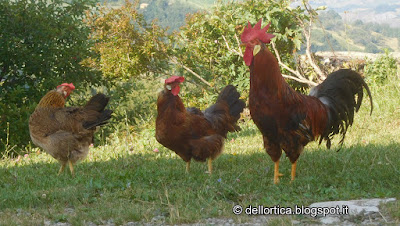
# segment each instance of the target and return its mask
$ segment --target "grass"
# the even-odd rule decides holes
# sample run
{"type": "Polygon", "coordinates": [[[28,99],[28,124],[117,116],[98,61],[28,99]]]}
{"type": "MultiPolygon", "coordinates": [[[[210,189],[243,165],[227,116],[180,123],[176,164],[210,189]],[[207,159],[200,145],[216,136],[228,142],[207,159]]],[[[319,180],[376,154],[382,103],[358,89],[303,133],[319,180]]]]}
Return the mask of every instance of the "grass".
{"type": "MultiPolygon", "coordinates": [[[[237,222],[247,222],[250,218],[244,215],[238,216],[233,215],[232,208],[235,204],[248,205],[280,206],[309,205],[314,202],[333,200],[350,200],[354,199],[395,197],[400,200],[400,156],[398,140],[400,133],[400,101],[399,80],[384,86],[372,86],[375,107],[373,115],[369,116],[369,102],[364,100],[361,110],[356,116],[354,125],[348,132],[344,145],[340,151],[328,150],[315,142],[308,145],[298,160],[297,177],[294,183],[290,183],[290,161],[282,156],[280,170],[284,174],[279,185],[273,185],[273,163],[263,149],[261,134],[249,119],[241,123],[242,131],[228,136],[223,154],[213,162],[214,173],[210,175],[206,174],[207,167],[205,163],[192,162],[190,174],[185,174],[185,163],[174,153],[158,144],[154,137],[155,132],[152,126],[134,136],[112,137],[102,146],[91,148],[88,158],[75,166],[76,178],[71,178],[68,171],[57,178],[59,164],[47,154],[33,148],[29,154],[16,159],[5,158],[0,161],[0,225],[37,225],[46,222],[67,222],[73,225],[114,223],[118,225],[128,222],[179,223],[203,221],[207,218],[232,218],[237,222]]],[[[383,213],[390,216],[392,222],[400,223],[399,200],[384,206],[383,213]]],[[[278,225],[291,223],[289,217],[273,218],[270,223],[278,225]]]]}

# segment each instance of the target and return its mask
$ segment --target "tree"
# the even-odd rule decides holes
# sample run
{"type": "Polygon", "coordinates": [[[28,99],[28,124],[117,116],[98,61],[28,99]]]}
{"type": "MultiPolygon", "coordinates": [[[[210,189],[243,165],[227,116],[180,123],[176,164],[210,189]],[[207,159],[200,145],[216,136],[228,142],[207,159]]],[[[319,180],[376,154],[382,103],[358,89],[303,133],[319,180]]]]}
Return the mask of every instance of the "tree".
{"type": "Polygon", "coordinates": [[[241,93],[249,91],[248,67],[244,63],[242,58],[243,50],[240,46],[240,35],[248,21],[253,25],[262,17],[264,26],[271,21],[270,33],[274,33],[276,36],[273,41],[279,51],[279,55],[282,62],[294,68],[293,53],[301,47],[303,29],[299,24],[300,21],[308,21],[308,17],[301,7],[293,8],[289,7],[290,1],[275,1],[256,0],[239,2],[235,1],[226,3],[220,2],[208,12],[198,12],[187,17],[186,21],[187,25],[182,28],[180,32],[176,34],[176,45],[174,62],[179,66],[184,74],[203,85],[207,86],[216,87],[218,91],[223,86],[229,83],[237,85],[241,93]]]}
{"type": "Polygon", "coordinates": [[[44,93],[63,82],[72,82],[80,84],[87,82],[96,82],[99,78],[96,73],[81,65],[80,61],[90,55],[87,38],[90,30],[81,22],[85,11],[94,5],[93,0],[78,0],[72,1],[54,0],[50,1],[44,0],[19,0],[17,1],[0,1],[0,140],[0,152],[15,145],[25,146],[29,141],[28,119],[36,104],[44,93]]]}
{"type": "Polygon", "coordinates": [[[132,2],[126,1],[124,5],[119,8],[109,9],[106,7],[102,7],[96,12],[88,12],[88,18],[86,21],[91,30],[90,39],[96,44],[91,48],[97,55],[86,59],[83,63],[87,66],[102,72],[103,76],[109,79],[126,79],[143,76],[149,73],[160,73],[168,67],[167,61],[169,48],[168,45],[168,36],[165,30],[160,27],[155,23],[147,24],[144,19],[142,14],[138,13],[137,8],[139,1],[132,2]]]}

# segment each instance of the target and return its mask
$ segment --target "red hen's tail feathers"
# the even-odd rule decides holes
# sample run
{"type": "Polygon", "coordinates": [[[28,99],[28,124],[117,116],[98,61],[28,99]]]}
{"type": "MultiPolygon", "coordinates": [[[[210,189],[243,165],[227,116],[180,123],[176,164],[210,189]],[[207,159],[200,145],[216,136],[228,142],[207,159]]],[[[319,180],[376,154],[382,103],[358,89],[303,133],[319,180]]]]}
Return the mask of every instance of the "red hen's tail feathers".
{"type": "Polygon", "coordinates": [[[237,91],[235,87],[231,85],[228,85],[221,91],[215,104],[211,106],[204,111],[204,114],[208,121],[210,121],[214,128],[221,136],[226,137],[227,133],[237,131],[241,128],[236,124],[239,118],[240,118],[240,114],[243,110],[245,106],[245,102],[243,100],[239,99],[240,95],[237,91]]]}
{"type": "Polygon", "coordinates": [[[233,85],[227,85],[221,92],[218,97],[217,102],[217,103],[225,101],[228,105],[229,109],[229,114],[231,115],[232,119],[232,120],[236,122],[240,117],[240,113],[244,111],[243,110],[245,106],[245,102],[243,100],[239,99],[240,95],[236,89],[233,85]]]}
{"type": "Polygon", "coordinates": [[[370,99],[371,107],[371,113],[372,115],[373,106],[372,97],[368,86],[363,79],[360,74],[349,69],[342,69],[330,74],[322,83],[311,90],[310,95],[318,98],[323,104],[327,106],[329,110],[328,113],[329,120],[326,129],[322,135],[321,133],[320,143],[325,139],[327,148],[330,148],[333,135],[340,133],[342,137],[339,143],[342,146],[348,127],[352,125],[354,118],[354,113],[359,110],[363,97],[363,89],[365,88],[370,99]]]}

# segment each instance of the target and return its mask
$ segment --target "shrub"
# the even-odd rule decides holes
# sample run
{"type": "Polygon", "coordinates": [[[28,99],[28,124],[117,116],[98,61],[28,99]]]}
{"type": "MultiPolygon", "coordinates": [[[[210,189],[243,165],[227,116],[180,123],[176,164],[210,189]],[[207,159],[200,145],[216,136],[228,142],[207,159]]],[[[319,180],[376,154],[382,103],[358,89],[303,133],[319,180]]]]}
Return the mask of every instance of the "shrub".
{"type": "Polygon", "coordinates": [[[394,58],[390,55],[388,50],[385,50],[385,53],[381,56],[377,58],[374,62],[368,62],[365,67],[365,72],[364,72],[366,77],[369,81],[370,82],[377,84],[382,84],[386,82],[391,78],[393,78],[397,76],[397,62],[395,58],[394,58]]]}
{"type": "Polygon", "coordinates": [[[187,17],[186,21],[187,25],[181,28],[180,32],[176,34],[175,41],[177,46],[174,53],[179,63],[184,65],[189,68],[214,87],[210,88],[186,70],[178,69],[180,73],[193,80],[197,85],[198,92],[193,91],[194,96],[204,96],[203,91],[214,93],[218,93],[226,84],[233,84],[237,86],[244,97],[248,97],[249,83],[249,75],[248,68],[244,63],[240,53],[245,51],[240,46],[240,35],[248,21],[253,25],[262,17],[264,26],[271,21],[270,33],[274,33],[276,36],[275,40],[282,59],[287,65],[293,65],[293,51],[300,48],[302,37],[302,31],[298,19],[306,21],[307,17],[304,12],[300,7],[293,9],[289,7],[289,1],[272,1],[256,0],[239,2],[235,1],[226,3],[220,1],[208,12],[198,12],[187,17]]]}
{"type": "Polygon", "coordinates": [[[111,80],[128,79],[132,77],[140,77],[154,73],[158,73],[168,68],[168,53],[169,47],[167,42],[168,38],[166,31],[154,23],[148,24],[145,21],[142,14],[138,13],[137,9],[139,1],[132,3],[127,0],[121,8],[110,9],[104,6],[95,12],[91,11],[87,13],[88,17],[87,24],[91,29],[90,40],[95,43],[92,49],[97,55],[84,60],[83,64],[96,70],[101,71],[104,77],[111,80]]]}
{"type": "Polygon", "coordinates": [[[85,11],[93,6],[94,0],[67,1],[59,0],[19,0],[17,1],[0,1],[0,135],[0,153],[5,150],[5,143],[12,146],[17,145],[23,147],[30,141],[28,129],[28,119],[36,104],[47,91],[63,82],[72,82],[76,83],[95,82],[100,80],[98,74],[80,65],[80,61],[90,55],[90,43],[86,40],[90,30],[83,24],[82,20],[85,11]],[[6,126],[9,121],[9,128],[6,126]]]}

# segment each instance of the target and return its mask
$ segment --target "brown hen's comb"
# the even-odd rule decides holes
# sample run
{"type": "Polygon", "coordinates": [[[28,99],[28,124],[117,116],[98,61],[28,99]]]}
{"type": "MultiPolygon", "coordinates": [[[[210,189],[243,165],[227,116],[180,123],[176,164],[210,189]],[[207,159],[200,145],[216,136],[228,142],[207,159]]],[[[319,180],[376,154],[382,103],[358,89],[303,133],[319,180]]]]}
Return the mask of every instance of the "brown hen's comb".
{"type": "Polygon", "coordinates": [[[165,80],[165,84],[171,84],[169,83],[177,82],[182,83],[184,81],[184,77],[178,76],[171,76],[171,77],[165,80]]]}
{"type": "Polygon", "coordinates": [[[255,24],[253,28],[250,23],[251,22],[248,22],[248,26],[244,28],[244,30],[241,36],[241,39],[242,43],[246,43],[251,41],[255,39],[258,39],[264,43],[269,43],[274,36],[275,38],[275,35],[267,33],[268,29],[269,29],[271,22],[262,29],[261,28],[262,19],[260,19],[256,25],[255,24]]]}
{"type": "Polygon", "coordinates": [[[76,89],[74,88],[76,87],[72,84],[74,83],[63,83],[60,85],[56,87],[58,88],[62,86],[66,86],[70,88],[72,90],[76,89]]]}

